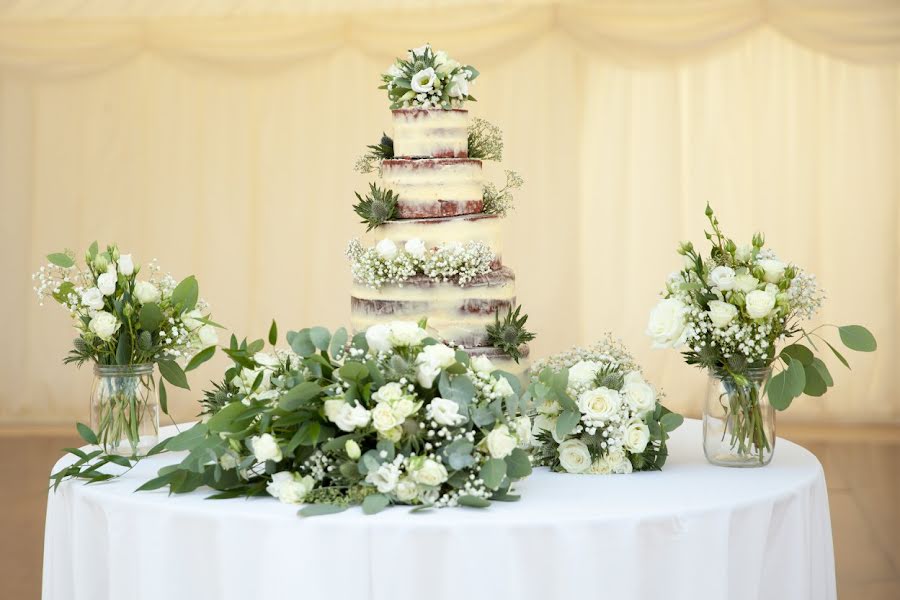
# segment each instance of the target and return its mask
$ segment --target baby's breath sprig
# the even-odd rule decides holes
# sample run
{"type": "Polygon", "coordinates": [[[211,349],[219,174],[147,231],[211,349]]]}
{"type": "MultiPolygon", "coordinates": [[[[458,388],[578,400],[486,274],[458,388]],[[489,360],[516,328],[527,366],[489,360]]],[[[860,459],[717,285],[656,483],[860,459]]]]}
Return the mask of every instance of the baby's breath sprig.
{"type": "Polygon", "coordinates": [[[475,159],[497,161],[501,161],[504,147],[502,132],[499,127],[482,118],[475,117],[470,124],[468,128],[468,158],[475,159]]]}
{"type": "Polygon", "coordinates": [[[448,243],[435,248],[413,252],[391,245],[394,249],[388,254],[379,252],[377,248],[365,248],[359,240],[355,239],[350,242],[346,253],[351,263],[351,272],[355,281],[376,289],[389,284],[402,285],[414,275],[424,275],[433,281],[445,283],[452,281],[463,287],[475,278],[489,272],[496,256],[485,243],[473,241],[464,244],[456,243],[448,243]]]}
{"type": "Polygon", "coordinates": [[[514,200],[512,191],[522,187],[523,183],[523,179],[515,172],[510,170],[506,170],[506,185],[502,188],[498,189],[496,185],[492,183],[485,184],[483,191],[483,211],[488,214],[493,214],[501,216],[505,216],[513,207],[514,200]]]}

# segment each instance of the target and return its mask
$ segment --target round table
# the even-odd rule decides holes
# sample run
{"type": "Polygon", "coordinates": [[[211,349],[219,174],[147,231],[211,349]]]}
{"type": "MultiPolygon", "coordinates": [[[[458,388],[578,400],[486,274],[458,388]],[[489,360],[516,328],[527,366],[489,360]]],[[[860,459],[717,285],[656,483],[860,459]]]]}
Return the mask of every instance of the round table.
{"type": "Polygon", "coordinates": [[[44,600],[204,600],[314,598],[363,600],[572,599],[830,599],[836,597],[831,528],[823,470],[815,457],[801,446],[779,439],[772,464],[759,470],[709,466],[702,455],[700,422],[689,419],[671,438],[669,462],[662,472],[601,476],[557,474],[541,468],[516,487],[523,497],[516,503],[495,503],[488,509],[453,508],[410,514],[408,507],[395,507],[369,517],[356,508],[335,515],[298,518],[296,506],[283,505],[271,498],[205,500],[208,490],[170,497],[165,490],[133,493],[162,466],[180,459],[178,453],[152,457],[118,480],[92,485],[68,481],[49,494],[44,551],[43,594],[44,600]]]}

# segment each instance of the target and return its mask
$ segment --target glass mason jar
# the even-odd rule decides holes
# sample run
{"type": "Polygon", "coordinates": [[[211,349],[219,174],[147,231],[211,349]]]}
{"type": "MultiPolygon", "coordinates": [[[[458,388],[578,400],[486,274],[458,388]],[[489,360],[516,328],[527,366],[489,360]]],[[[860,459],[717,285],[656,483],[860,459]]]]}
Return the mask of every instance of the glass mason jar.
{"type": "Polygon", "coordinates": [[[91,397],[91,427],[95,432],[102,448],[108,453],[130,456],[144,453],[158,443],[159,421],[158,397],[154,377],[154,363],[130,365],[94,365],[94,380],[91,397]]]}
{"type": "Polygon", "coordinates": [[[759,467],[767,465],[772,459],[775,443],[775,412],[768,399],[765,389],[772,370],[768,368],[749,369],[744,373],[737,375],[710,372],[703,418],[703,442],[705,455],[710,463],[721,466],[738,467],[759,467]]]}

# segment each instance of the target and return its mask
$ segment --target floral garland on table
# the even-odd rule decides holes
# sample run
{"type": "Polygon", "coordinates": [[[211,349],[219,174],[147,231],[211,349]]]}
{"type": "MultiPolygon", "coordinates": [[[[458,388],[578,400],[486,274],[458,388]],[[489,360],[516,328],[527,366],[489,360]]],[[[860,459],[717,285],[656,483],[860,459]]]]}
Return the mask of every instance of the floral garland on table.
{"type": "Polygon", "coordinates": [[[490,271],[496,256],[485,243],[474,241],[464,243],[449,242],[435,248],[427,248],[421,239],[409,239],[401,249],[392,240],[384,239],[378,242],[375,247],[365,248],[358,239],[351,240],[346,253],[351,263],[351,271],[355,281],[376,289],[388,284],[402,285],[413,276],[423,275],[436,282],[456,281],[462,287],[473,279],[490,271]]]}
{"type": "Polygon", "coordinates": [[[576,348],[534,363],[532,382],[529,391],[537,406],[534,428],[536,441],[535,462],[556,471],[575,473],[608,474],[661,469],[667,460],[667,435],[682,423],[683,418],[660,405],[657,391],[645,380],[630,354],[620,343],[608,337],[588,348],[576,348]]]}
{"type": "MultiPolygon", "coordinates": [[[[159,477],[142,486],[144,490],[168,486],[172,492],[183,493],[205,484],[219,491],[214,498],[268,494],[287,504],[310,503],[299,514],[306,516],[335,512],[360,503],[366,513],[375,513],[392,504],[415,505],[418,509],[451,506],[486,507],[490,500],[515,500],[509,492],[513,482],[532,472],[527,448],[531,441],[531,423],[527,416],[519,416],[520,390],[516,377],[499,371],[484,357],[475,358],[431,339],[421,323],[395,322],[373,326],[350,341],[344,328],[331,333],[320,326],[286,334],[292,351],[264,352],[262,339],[251,343],[232,341],[226,352],[235,363],[204,400],[205,413],[201,423],[171,439],[166,448],[190,452],[180,465],[162,470],[159,477]]],[[[272,345],[278,340],[274,322],[268,338],[272,345]]]]}
{"type": "Polygon", "coordinates": [[[378,89],[385,89],[391,102],[390,109],[396,109],[412,107],[427,109],[448,109],[460,107],[466,100],[475,101],[474,97],[469,94],[469,86],[480,74],[475,68],[469,65],[463,65],[451,58],[443,51],[434,51],[428,43],[420,47],[409,50],[406,59],[397,58],[382,76],[382,84],[378,89]]]}

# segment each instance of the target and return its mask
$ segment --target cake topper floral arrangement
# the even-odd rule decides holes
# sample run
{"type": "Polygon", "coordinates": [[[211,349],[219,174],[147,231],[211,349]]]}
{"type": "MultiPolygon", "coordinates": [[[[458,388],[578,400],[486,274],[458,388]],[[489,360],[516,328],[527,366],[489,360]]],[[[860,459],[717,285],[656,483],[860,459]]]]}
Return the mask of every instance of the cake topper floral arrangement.
{"type": "Polygon", "coordinates": [[[480,73],[470,65],[463,65],[449,56],[443,51],[434,51],[429,43],[420,47],[409,50],[406,58],[397,58],[382,76],[383,85],[379,89],[385,89],[391,102],[390,109],[411,108],[427,109],[436,108],[448,109],[461,107],[465,101],[476,101],[469,93],[469,87],[480,73]]]}
{"type": "Polygon", "coordinates": [[[621,474],[647,470],[660,470],[666,462],[668,434],[682,423],[683,418],[660,404],[658,392],[644,378],[633,358],[621,343],[608,336],[588,348],[575,348],[536,362],[532,368],[532,381],[529,392],[536,406],[537,414],[534,420],[535,440],[535,463],[561,472],[600,474],[621,474]]]}

